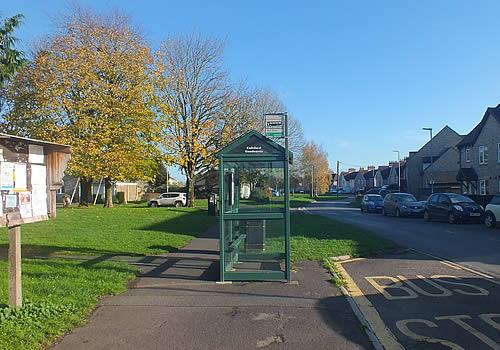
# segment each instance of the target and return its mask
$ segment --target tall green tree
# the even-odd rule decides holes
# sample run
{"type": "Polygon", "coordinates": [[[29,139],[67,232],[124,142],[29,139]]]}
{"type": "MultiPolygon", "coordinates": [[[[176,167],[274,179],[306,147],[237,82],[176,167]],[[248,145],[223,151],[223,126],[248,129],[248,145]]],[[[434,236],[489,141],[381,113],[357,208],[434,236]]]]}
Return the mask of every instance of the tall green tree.
{"type": "Polygon", "coordinates": [[[23,17],[20,13],[10,18],[7,18],[3,20],[0,26],[0,114],[5,103],[5,91],[6,85],[12,78],[25,61],[24,54],[22,51],[16,49],[15,45],[18,40],[14,34],[15,30],[21,25],[23,17]]]}
{"type": "Polygon", "coordinates": [[[18,40],[14,35],[14,31],[21,25],[23,17],[20,13],[10,18],[4,19],[0,27],[0,86],[10,80],[25,60],[23,52],[19,50],[15,49],[15,45],[18,40]]]}

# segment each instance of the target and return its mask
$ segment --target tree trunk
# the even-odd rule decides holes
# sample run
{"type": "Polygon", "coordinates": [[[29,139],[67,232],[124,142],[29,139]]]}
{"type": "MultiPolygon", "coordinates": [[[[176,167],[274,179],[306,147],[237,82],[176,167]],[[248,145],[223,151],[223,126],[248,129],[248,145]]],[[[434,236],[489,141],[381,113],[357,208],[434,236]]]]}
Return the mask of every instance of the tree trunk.
{"type": "Polygon", "coordinates": [[[104,178],[105,194],[104,207],[110,208],[113,207],[112,185],[112,180],[108,177],[104,178]]]}
{"type": "Polygon", "coordinates": [[[187,173],[186,177],[187,193],[187,206],[191,208],[195,206],[195,193],[194,189],[195,179],[195,175],[192,173],[187,173]]]}
{"type": "Polygon", "coordinates": [[[93,179],[83,178],[80,179],[81,189],[81,194],[79,200],[79,205],[82,206],[87,206],[90,204],[88,203],[93,203],[92,187],[93,179]]]}

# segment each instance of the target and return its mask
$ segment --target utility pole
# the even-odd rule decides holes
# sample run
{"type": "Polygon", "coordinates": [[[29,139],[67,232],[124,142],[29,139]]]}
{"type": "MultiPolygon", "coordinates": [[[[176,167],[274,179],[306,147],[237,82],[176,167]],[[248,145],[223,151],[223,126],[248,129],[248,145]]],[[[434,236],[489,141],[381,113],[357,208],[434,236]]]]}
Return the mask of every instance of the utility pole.
{"type": "Polygon", "coordinates": [[[311,197],[314,198],[314,165],[312,165],[311,168],[311,197]]]}
{"type": "Polygon", "coordinates": [[[337,194],[337,200],[339,197],[339,184],[340,178],[339,167],[339,163],[341,162],[337,161],[337,189],[336,187],[337,191],[336,190],[337,194]]]}

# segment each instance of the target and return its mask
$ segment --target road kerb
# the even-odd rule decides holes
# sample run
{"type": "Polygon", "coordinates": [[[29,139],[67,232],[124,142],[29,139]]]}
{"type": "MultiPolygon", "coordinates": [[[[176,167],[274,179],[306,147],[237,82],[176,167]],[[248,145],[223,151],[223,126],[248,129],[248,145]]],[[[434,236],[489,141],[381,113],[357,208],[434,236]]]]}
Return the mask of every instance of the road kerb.
{"type": "MultiPolygon", "coordinates": [[[[389,330],[376,310],[370,302],[359,288],[351,277],[343,267],[341,262],[332,262],[332,263],[342,275],[343,279],[347,283],[347,288],[340,286],[341,291],[347,299],[354,313],[360,322],[364,327],[365,331],[376,350],[403,350],[404,348],[397,340],[390,330],[389,330]]],[[[333,270],[331,272],[335,278],[340,279],[333,270]]]]}

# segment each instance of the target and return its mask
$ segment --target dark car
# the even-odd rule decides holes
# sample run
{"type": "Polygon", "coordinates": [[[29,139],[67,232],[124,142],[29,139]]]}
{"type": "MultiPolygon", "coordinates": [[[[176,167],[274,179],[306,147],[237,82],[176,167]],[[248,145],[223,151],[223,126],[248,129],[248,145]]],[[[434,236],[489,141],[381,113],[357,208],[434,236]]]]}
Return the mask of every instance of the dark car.
{"type": "Polygon", "coordinates": [[[363,196],[361,203],[361,212],[367,211],[368,212],[380,212],[382,211],[383,203],[383,197],[377,194],[367,194],[363,196]]]}
{"type": "Polygon", "coordinates": [[[476,203],[468,197],[459,194],[451,193],[441,193],[439,194],[432,194],[429,198],[425,206],[424,217],[425,221],[438,220],[446,220],[450,223],[467,222],[475,222],[479,223],[483,221],[484,211],[483,207],[476,203]]]}
{"type": "Polygon", "coordinates": [[[377,187],[375,187],[365,192],[367,193],[364,194],[379,194],[379,192],[381,189],[377,187]]]}
{"type": "Polygon", "coordinates": [[[406,193],[389,193],[384,198],[382,214],[385,215],[393,215],[397,217],[410,216],[415,216],[419,217],[423,216],[424,210],[424,202],[418,201],[412,194],[406,193]]]}

